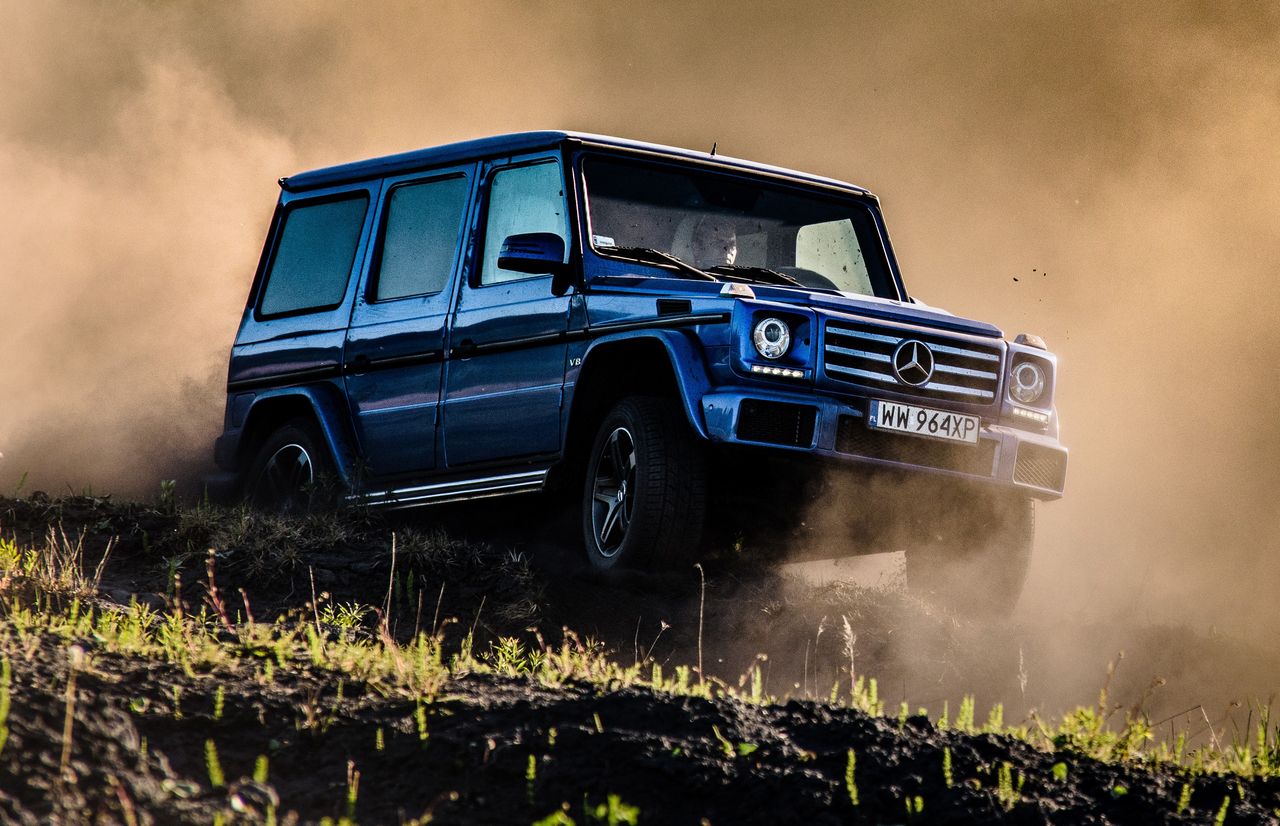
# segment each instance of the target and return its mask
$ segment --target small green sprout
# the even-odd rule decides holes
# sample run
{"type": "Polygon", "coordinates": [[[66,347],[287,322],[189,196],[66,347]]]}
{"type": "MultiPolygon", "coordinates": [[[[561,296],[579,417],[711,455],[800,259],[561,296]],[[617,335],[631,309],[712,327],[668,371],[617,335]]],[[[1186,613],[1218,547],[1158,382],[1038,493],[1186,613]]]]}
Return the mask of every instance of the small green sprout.
{"type": "Polygon", "coordinates": [[[592,819],[608,826],[638,826],[640,811],[638,807],[632,806],[623,802],[618,794],[609,794],[606,802],[598,805],[590,812],[592,819]]]}
{"type": "Polygon", "coordinates": [[[11,663],[6,656],[0,663],[0,752],[2,752],[9,735],[9,728],[7,724],[10,707],[11,663]]]}
{"type": "Polygon", "coordinates": [[[1181,789],[1176,813],[1181,816],[1190,806],[1192,795],[1192,786],[1190,782],[1183,782],[1181,789]]]}
{"type": "Polygon", "coordinates": [[[205,758],[207,771],[210,783],[213,788],[221,788],[225,787],[225,777],[219,759],[215,743],[212,739],[207,739],[205,743],[205,758]]]}
{"type": "Polygon", "coordinates": [[[851,804],[855,807],[859,806],[859,795],[855,777],[856,763],[856,755],[854,749],[849,749],[847,753],[847,762],[844,779],[846,788],[851,804]]]}

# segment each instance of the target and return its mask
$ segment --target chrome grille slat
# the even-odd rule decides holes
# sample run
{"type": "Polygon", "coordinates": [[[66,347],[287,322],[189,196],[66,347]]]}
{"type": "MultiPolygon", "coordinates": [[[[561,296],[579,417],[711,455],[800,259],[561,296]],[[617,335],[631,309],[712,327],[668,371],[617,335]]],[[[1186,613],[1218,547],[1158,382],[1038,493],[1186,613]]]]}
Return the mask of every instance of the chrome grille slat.
{"type": "Polygon", "coordinates": [[[828,325],[827,330],[829,334],[835,334],[875,341],[879,341],[896,345],[902,339],[899,337],[882,335],[861,331],[857,331],[839,327],[835,325],[828,325]]]}
{"type": "Polygon", "coordinates": [[[930,382],[923,386],[925,390],[931,390],[941,392],[953,393],[959,395],[964,395],[987,399],[993,399],[994,395],[991,391],[979,390],[934,382],[930,382]]]}
{"type": "Polygon", "coordinates": [[[826,364],[827,370],[893,384],[899,384],[896,379],[892,376],[854,368],[850,368],[832,364],[826,364]]]}
{"type": "Polygon", "coordinates": [[[976,350],[966,349],[930,343],[930,348],[936,353],[941,353],[957,355],[982,360],[999,362],[1000,358],[998,354],[988,353],[976,350]]]}
{"type": "Polygon", "coordinates": [[[887,355],[875,353],[868,351],[852,349],[828,344],[826,350],[830,352],[862,358],[887,364],[891,363],[891,357],[887,355]]]}
{"type": "Polygon", "coordinates": [[[998,380],[998,374],[987,371],[983,371],[943,364],[935,364],[935,372],[986,379],[993,381],[998,380]]]}
{"type": "Polygon", "coordinates": [[[829,377],[838,381],[883,388],[928,399],[945,399],[990,405],[996,401],[1002,374],[1003,349],[998,345],[957,339],[940,332],[899,331],[871,323],[843,321],[826,324],[823,349],[823,369],[829,377]],[[927,346],[934,358],[934,376],[922,386],[907,385],[896,378],[892,365],[892,354],[899,344],[908,340],[919,340],[927,346]]]}

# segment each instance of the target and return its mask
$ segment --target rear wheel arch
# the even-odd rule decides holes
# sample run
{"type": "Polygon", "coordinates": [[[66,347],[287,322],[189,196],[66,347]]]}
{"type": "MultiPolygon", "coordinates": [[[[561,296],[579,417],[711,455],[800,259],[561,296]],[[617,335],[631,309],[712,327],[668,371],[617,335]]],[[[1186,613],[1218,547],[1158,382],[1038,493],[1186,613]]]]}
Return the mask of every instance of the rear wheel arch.
{"type": "Polygon", "coordinates": [[[314,392],[299,392],[269,396],[257,400],[248,412],[239,446],[238,467],[242,475],[248,472],[249,466],[260,448],[274,433],[292,421],[302,419],[310,422],[323,439],[334,469],[342,480],[350,480],[353,463],[350,438],[336,412],[335,403],[326,400],[314,392]]]}

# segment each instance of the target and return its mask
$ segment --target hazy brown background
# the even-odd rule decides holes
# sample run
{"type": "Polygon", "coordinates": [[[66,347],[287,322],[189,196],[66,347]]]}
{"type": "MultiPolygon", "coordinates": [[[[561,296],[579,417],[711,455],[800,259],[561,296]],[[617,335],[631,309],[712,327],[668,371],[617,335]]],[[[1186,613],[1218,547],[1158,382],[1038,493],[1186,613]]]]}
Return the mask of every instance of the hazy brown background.
{"type": "Polygon", "coordinates": [[[153,492],[158,480],[205,461],[220,420],[224,363],[281,175],[315,166],[502,131],[568,127],[719,151],[860,182],[881,193],[910,287],[932,304],[1045,336],[1062,361],[1060,408],[1072,459],[1066,500],[1043,510],[1038,553],[1024,610],[1055,604],[1142,621],[1184,619],[1197,627],[1249,627],[1267,640],[1278,622],[1280,333],[1275,326],[1280,248],[1280,8],[1276,4],[864,3],[373,3],[74,3],[0,1],[0,309],[0,489],[8,493],[27,470],[26,489],[153,492]]]}

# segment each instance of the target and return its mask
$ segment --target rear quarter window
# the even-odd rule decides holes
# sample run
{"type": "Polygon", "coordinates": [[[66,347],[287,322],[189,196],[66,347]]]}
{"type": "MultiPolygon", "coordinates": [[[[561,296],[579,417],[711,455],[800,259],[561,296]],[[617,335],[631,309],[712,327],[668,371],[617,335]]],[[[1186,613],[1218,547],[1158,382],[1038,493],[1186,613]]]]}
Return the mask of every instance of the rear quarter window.
{"type": "Polygon", "coordinates": [[[469,193],[469,181],[463,176],[397,186],[389,196],[381,262],[374,292],[374,301],[382,301],[410,296],[435,294],[442,291],[451,273],[469,193]]]}
{"type": "Polygon", "coordinates": [[[351,273],[368,205],[368,198],[363,196],[292,206],[286,212],[278,243],[268,271],[259,310],[260,316],[274,316],[332,309],[342,302],[351,273]]]}

